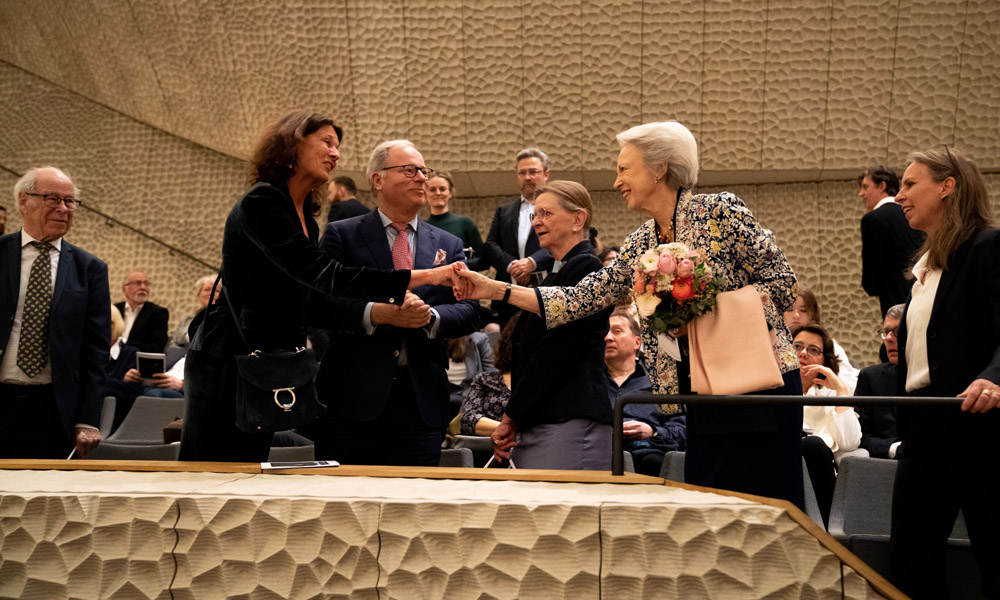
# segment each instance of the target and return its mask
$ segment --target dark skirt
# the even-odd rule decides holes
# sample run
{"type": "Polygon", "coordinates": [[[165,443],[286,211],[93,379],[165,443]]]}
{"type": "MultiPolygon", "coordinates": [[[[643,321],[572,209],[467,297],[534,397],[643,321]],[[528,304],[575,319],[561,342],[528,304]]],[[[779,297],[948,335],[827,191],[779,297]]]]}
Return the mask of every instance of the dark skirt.
{"type": "MultiPolygon", "coordinates": [[[[803,414],[801,405],[723,406],[702,406],[693,404],[688,406],[687,452],[685,458],[685,481],[690,484],[787,500],[804,510],[803,471],[801,446],[803,414]]],[[[784,385],[780,388],[748,394],[802,396],[800,375],[797,369],[783,375],[784,385]]]]}
{"type": "Polygon", "coordinates": [[[510,454],[516,468],[535,469],[589,470],[611,471],[612,426],[587,419],[580,418],[560,423],[537,425],[519,434],[518,444],[510,454]]]}

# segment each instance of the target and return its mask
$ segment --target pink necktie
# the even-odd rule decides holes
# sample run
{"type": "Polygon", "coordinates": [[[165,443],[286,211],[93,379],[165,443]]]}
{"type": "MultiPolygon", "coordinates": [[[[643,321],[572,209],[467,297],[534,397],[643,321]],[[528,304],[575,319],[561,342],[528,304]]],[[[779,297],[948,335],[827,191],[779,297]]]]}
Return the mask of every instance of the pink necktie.
{"type": "Polygon", "coordinates": [[[407,236],[407,231],[408,223],[391,223],[391,225],[397,232],[392,249],[392,256],[395,269],[405,270],[412,269],[413,263],[412,257],[407,236]]]}

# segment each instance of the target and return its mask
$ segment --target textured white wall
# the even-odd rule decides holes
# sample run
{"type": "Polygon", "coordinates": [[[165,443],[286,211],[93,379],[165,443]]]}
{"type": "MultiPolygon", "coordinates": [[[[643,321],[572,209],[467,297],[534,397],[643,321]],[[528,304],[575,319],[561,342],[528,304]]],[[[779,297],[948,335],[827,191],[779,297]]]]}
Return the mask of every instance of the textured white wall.
{"type": "MultiPolygon", "coordinates": [[[[941,142],[967,150],[989,176],[995,207],[1000,186],[1000,4],[992,0],[841,0],[671,1],[558,0],[543,5],[525,1],[434,0],[419,6],[397,1],[241,0],[227,3],[184,0],[10,0],[0,3],[0,183],[6,190],[27,167],[48,163],[66,168],[80,181],[90,206],[197,258],[191,261],[84,208],[68,238],[109,261],[114,298],[125,272],[142,266],[155,280],[153,298],[171,307],[173,323],[192,310],[191,282],[219,262],[222,222],[242,187],[243,159],[261,128],[292,108],[310,108],[332,115],[347,128],[341,172],[357,175],[377,141],[399,137],[412,138],[432,166],[453,170],[460,186],[453,211],[472,215],[485,235],[495,206],[516,189],[511,157],[525,145],[539,145],[552,155],[554,175],[584,181],[596,196],[595,222],[605,242],[618,242],[643,219],[625,211],[610,187],[617,150],[613,134],[639,122],[672,118],[686,123],[700,140],[704,190],[728,188],[741,194],[765,225],[775,230],[801,279],[820,293],[827,324],[857,363],[875,361],[877,304],[861,292],[855,172],[878,161],[902,168],[907,152],[941,142]]],[[[10,229],[20,221],[12,210],[10,229]]]]}

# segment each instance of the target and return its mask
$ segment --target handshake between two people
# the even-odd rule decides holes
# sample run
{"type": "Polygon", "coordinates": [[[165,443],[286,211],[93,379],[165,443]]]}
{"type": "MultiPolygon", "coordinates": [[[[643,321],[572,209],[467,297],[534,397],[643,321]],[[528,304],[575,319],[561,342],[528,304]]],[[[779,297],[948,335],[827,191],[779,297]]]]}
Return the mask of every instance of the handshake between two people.
{"type": "MultiPolygon", "coordinates": [[[[504,297],[507,284],[489,278],[477,272],[469,270],[464,262],[455,262],[448,265],[442,265],[430,269],[414,270],[411,275],[410,288],[428,284],[432,285],[451,286],[456,300],[485,299],[499,300],[504,297]]],[[[403,304],[374,303],[370,315],[372,326],[383,324],[406,328],[422,328],[430,324],[432,314],[430,305],[426,304],[419,296],[408,290],[403,304]]]]}

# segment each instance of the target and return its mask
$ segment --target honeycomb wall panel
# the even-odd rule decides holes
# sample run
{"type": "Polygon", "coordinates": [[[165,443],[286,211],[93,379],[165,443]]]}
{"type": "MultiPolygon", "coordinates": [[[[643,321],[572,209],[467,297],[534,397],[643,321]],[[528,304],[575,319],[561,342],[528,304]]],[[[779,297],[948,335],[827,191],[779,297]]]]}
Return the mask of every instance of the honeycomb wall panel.
{"type": "MultiPolygon", "coordinates": [[[[512,156],[527,144],[538,144],[552,155],[555,176],[584,181],[595,197],[595,222],[603,242],[616,245],[646,217],[627,212],[612,186],[617,148],[613,134],[645,120],[677,118],[691,127],[699,143],[706,191],[725,187],[739,194],[778,238],[800,278],[819,290],[828,324],[856,364],[874,363],[877,344],[869,338],[876,301],[860,291],[859,207],[853,176],[868,164],[885,163],[901,171],[907,152],[945,141],[966,150],[986,173],[996,207],[1000,156],[1000,3],[989,0],[877,0],[819,4],[790,0],[757,0],[736,4],[683,0],[665,9],[646,2],[590,0],[541,7],[516,0],[481,5],[470,0],[437,0],[419,7],[400,1],[241,0],[228,3],[138,0],[0,1],[0,182],[7,186],[30,166],[55,163],[77,176],[87,203],[68,238],[109,262],[113,298],[120,299],[119,281],[131,268],[142,267],[154,278],[153,300],[170,307],[173,324],[192,309],[191,282],[218,264],[223,220],[243,188],[243,160],[263,127],[288,109],[307,108],[330,114],[346,129],[339,172],[355,176],[370,207],[362,172],[372,147],[387,138],[411,137],[432,167],[453,170],[460,183],[453,211],[471,215],[486,236],[495,208],[517,191],[512,156]]],[[[8,198],[9,229],[15,230],[20,220],[8,198]]]]}
{"type": "Polygon", "coordinates": [[[1000,12],[995,3],[988,0],[971,0],[966,6],[961,72],[957,96],[954,144],[964,149],[983,166],[996,166],[996,157],[1000,155],[1000,112],[996,108],[996,103],[1000,97],[1000,71],[997,67],[1000,62],[1000,12]]]}
{"type": "MultiPolygon", "coordinates": [[[[463,0],[462,9],[465,35],[463,41],[465,47],[467,130],[466,135],[468,151],[467,162],[470,171],[513,171],[513,158],[524,145],[525,134],[522,90],[531,64],[526,64],[521,48],[523,36],[522,5],[518,0],[499,0],[485,5],[475,0],[463,0]]],[[[516,184],[510,191],[516,191],[516,184]]]]}
{"type": "Polygon", "coordinates": [[[706,71],[704,63],[705,53],[705,39],[697,33],[705,30],[705,3],[697,0],[686,0],[671,3],[668,10],[658,3],[642,3],[642,38],[644,42],[642,52],[642,113],[638,122],[674,120],[684,123],[697,138],[701,130],[703,81],[706,71]],[[678,37],[691,35],[690,39],[680,44],[678,37]]]}
{"type": "Polygon", "coordinates": [[[585,32],[581,20],[581,2],[577,0],[558,0],[547,2],[543,10],[536,2],[525,0],[522,5],[523,34],[521,52],[523,56],[525,77],[522,81],[524,146],[538,146],[550,156],[552,169],[561,170],[578,169],[582,161],[580,142],[583,128],[581,85],[583,52],[582,46],[585,42],[585,32]]]}
{"type": "Polygon", "coordinates": [[[873,586],[832,551],[781,508],[729,496],[662,485],[651,478],[628,482],[433,480],[387,477],[170,472],[9,471],[0,480],[0,594],[5,597],[88,598],[429,598],[694,598],[839,597],[841,589],[850,589],[852,598],[883,598],[873,586]]]}
{"type": "Polygon", "coordinates": [[[406,80],[407,102],[394,110],[406,111],[408,122],[413,125],[408,137],[424,154],[425,162],[435,168],[454,171],[467,171],[467,141],[465,135],[467,129],[464,31],[461,0],[435,0],[415,10],[407,10],[409,46],[406,59],[406,80]]]}
{"type": "Polygon", "coordinates": [[[830,50],[830,7],[818,4],[804,4],[796,0],[773,0],[767,3],[767,24],[762,125],[762,148],[761,167],[765,170],[810,170],[822,167],[823,151],[823,133],[827,102],[827,87],[830,50]]]}
{"type": "Polygon", "coordinates": [[[832,3],[833,9],[830,36],[830,51],[826,116],[824,120],[824,168],[860,170],[869,165],[885,163],[887,156],[889,116],[892,93],[898,3],[894,0],[845,0],[832,3]]]}
{"type": "Polygon", "coordinates": [[[614,135],[642,121],[642,39],[631,35],[621,36],[621,31],[638,31],[643,25],[642,3],[611,0],[590,0],[583,2],[582,61],[582,116],[585,123],[581,136],[582,154],[581,165],[587,171],[614,170],[618,152],[614,135]]]}
{"type": "Polygon", "coordinates": [[[966,0],[900,0],[899,19],[890,116],[888,161],[894,165],[903,164],[909,151],[943,143],[957,143],[953,140],[966,24],[966,0]]]}
{"type": "Polygon", "coordinates": [[[728,4],[710,2],[705,4],[704,38],[708,47],[705,52],[703,89],[701,94],[702,116],[699,140],[702,170],[722,169],[753,170],[762,169],[762,116],[764,97],[767,18],[766,6],[762,3],[748,3],[728,4]]]}

